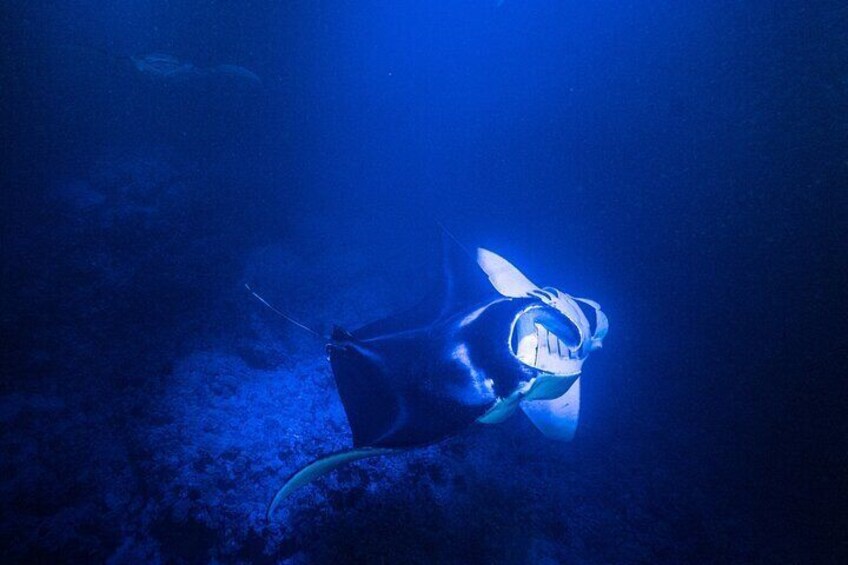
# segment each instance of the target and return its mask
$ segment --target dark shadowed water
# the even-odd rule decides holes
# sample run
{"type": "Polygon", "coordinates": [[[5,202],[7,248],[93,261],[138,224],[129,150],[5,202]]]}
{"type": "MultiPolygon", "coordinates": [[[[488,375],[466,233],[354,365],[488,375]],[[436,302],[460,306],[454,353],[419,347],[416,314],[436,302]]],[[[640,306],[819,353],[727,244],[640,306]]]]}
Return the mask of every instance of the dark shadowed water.
{"type": "Polygon", "coordinates": [[[243,563],[844,563],[848,557],[848,524],[839,517],[848,504],[846,400],[848,241],[848,11],[842,2],[692,2],[521,0],[355,2],[246,0],[241,2],[127,0],[13,1],[0,6],[0,123],[2,199],[0,318],[0,554],[3,562],[243,563]],[[294,493],[269,523],[266,506],[289,475],[316,457],[351,446],[352,434],[321,342],[252,300],[244,284],[322,334],[336,324],[352,329],[415,304],[438,279],[439,222],[469,248],[484,246],[505,256],[535,281],[599,301],[610,320],[610,336],[583,368],[580,428],[570,444],[546,439],[521,412],[497,426],[476,425],[436,445],[350,464],[294,493]]]}

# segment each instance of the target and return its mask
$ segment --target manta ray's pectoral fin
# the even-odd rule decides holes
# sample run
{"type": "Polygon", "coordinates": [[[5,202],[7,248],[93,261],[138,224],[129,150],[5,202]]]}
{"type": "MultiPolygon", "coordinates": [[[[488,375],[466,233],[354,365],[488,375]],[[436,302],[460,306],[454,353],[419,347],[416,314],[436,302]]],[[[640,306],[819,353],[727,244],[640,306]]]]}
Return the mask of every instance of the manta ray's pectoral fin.
{"type": "Polygon", "coordinates": [[[580,404],[580,379],[578,378],[564,394],[557,398],[549,400],[526,400],[521,403],[521,408],[532,422],[546,437],[562,441],[569,441],[573,438],[578,424],[580,404]]]}
{"type": "Polygon", "coordinates": [[[541,289],[508,261],[499,255],[480,247],[477,251],[477,262],[481,269],[485,272],[494,288],[503,296],[513,298],[522,298],[541,289]]]}
{"type": "Polygon", "coordinates": [[[494,406],[476,420],[484,424],[498,424],[506,420],[514,414],[517,409],[521,404],[522,395],[521,391],[517,391],[505,398],[499,398],[494,405],[494,406]]]}
{"type": "Polygon", "coordinates": [[[321,458],[309,464],[292,475],[274,497],[268,509],[266,517],[270,520],[283,500],[295,490],[347,463],[375,456],[385,455],[400,450],[387,448],[358,448],[335,453],[321,458]]]}
{"type": "MultiPolygon", "coordinates": [[[[394,315],[370,323],[352,332],[354,337],[361,340],[393,334],[415,328],[424,328],[446,319],[473,304],[480,304],[494,297],[493,289],[471,255],[447,231],[442,234],[440,259],[433,270],[439,275],[434,280],[434,287],[412,308],[394,315]]],[[[426,269],[422,269],[422,275],[426,279],[426,269]]]]}

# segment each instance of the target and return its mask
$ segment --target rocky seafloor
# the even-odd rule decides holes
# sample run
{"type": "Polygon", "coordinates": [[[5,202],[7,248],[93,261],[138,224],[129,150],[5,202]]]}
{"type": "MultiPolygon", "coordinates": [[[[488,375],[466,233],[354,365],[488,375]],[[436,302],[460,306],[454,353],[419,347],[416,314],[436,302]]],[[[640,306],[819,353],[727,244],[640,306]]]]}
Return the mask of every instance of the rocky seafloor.
{"type": "Polygon", "coordinates": [[[461,562],[512,563],[738,562],[752,559],[751,532],[744,508],[727,508],[731,496],[696,453],[710,430],[684,429],[634,403],[626,390],[611,394],[604,380],[633,368],[616,350],[615,319],[607,348],[586,365],[583,423],[574,442],[565,445],[544,439],[521,414],[499,426],[478,426],[442,444],[351,464],[294,493],[271,523],[264,517],[269,501],[288,475],[318,456],[350,446],[351,434],[320,342],[286,323],[252,299],[242,286],[248,282],[311,323],[357,326],[405,305],[422,287],[417,266],[390,262],[349,242],[329,241],[320,224],[289,227],[273,240],[243,229],[230,218],[204,215],[203,179],[156,152],[108,157],[77,177],[56,183],[46,196],[41,228],[11,245],[16,269],[9,279],[20,297],[5,308],[7,355],[0,407],[0,532],[3,562],[225,563],[402,563],[461,562]]]}

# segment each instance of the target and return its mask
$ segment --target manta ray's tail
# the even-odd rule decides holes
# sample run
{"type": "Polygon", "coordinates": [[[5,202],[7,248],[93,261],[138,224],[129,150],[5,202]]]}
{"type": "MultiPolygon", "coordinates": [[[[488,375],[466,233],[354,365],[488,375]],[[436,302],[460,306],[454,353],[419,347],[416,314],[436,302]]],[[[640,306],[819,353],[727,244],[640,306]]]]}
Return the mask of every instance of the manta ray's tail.
{"type": "Polygon", "coordinates": [[[245,288],[249,291],[252,296],[265,306],[278,315],[289,322],[321,339],[327,340],[328,338],[317,331],[309,327],[293,318],[272,305],[256,292],[247,284],[244,284],[245,288]]]}
{"type": "Polygon", "coordinates": [[[352,449],[335,453],[321,458],[309,464],[292,475],[274,497],[267,511],[267,520],[272,519],[274,512],[285,498],[295,490],[347,463],[371,457],[389,454],[400,450],[388,448],[374,448],[367,447],[352,449]]]}

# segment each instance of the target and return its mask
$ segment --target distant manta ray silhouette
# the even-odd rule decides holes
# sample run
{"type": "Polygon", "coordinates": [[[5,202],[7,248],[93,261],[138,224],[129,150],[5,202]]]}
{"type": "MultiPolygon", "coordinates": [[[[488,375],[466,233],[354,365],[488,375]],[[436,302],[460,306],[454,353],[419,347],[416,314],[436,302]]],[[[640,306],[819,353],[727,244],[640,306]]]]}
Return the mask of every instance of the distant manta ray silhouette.
{"type": "Polygon", "coordinates": [[[209,76],[236,80],[256,86],[261,86],[262,81],[255,73],[239,65],[223,64],[208,68],[200,68],[189,62],[182,61],[168,54],[153,53],[141,56],[130,56],[129,58],[136,70],[146,75],[164,79],[177,79],[209,76]]]}
{"type": "Polygon", "coordinates": [[[197,66],[190,62],[179,59],[175,56],[163,53],[151,53],[140,55],[117,54],[106,50],[82,45],[71,44],[66,46],[84,51],[99,54],[116,63],[128,66],[137,72],[152,79],[169,83],[187,82],[198,79],[207,78],[226,80],[237,82],[254,87],[262,87],[262,81],[258,75],[246,68],[238,65],[224,64],[206,68],[197,66]]]}

